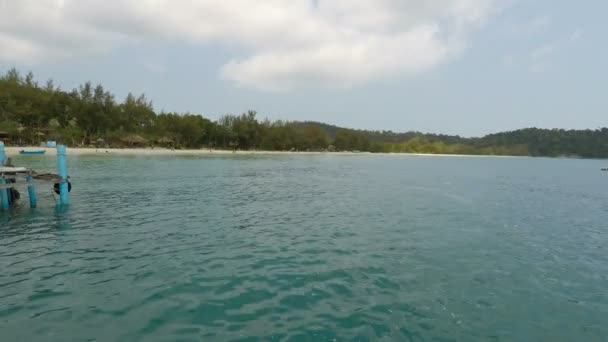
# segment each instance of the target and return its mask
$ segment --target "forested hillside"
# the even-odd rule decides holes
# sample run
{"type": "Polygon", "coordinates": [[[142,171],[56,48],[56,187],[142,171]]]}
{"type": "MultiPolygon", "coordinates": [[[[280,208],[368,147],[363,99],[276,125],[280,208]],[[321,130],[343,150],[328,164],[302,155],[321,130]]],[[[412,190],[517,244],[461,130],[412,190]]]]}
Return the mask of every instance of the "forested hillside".
{"type": "Polygon", "coordinates": [[[254,110],[240,115],[226,114],[215,122],[197,114],[155,112],[151,101],[144,96],[129,94],[124,100],[119,100],[101,85],[94,85],[88,82],[75,89],[69,91],[58,88],[51,80],[39,85],[31,72],[23,76],[14,68],[0,75],[0,131],[5,133],[7,143],[17,145],[37,145],[46,140],[56,140],[72,146],[98,146],[127,147],[160,146],[180,148],[198,148],[205,147],[235,149],[392,152],[459,154],[557,156],[608,158],[608,127],[597,130],[567,130],[530,128],[509,132],[488,135],[481,138],[471,138],[415,132],[396,133],[391,131],[372,131],[348,129],[317,122],[293,122],[261,120],[254,110]]]}

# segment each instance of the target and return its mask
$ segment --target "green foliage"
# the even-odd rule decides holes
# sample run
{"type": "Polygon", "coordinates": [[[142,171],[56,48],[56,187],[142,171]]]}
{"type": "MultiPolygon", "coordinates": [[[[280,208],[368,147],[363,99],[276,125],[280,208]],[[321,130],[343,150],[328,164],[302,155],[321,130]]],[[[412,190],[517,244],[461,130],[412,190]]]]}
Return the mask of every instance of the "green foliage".
{"type": "Polygon", "coordinates": [[[347,129],[338,129],[335,134],[334,144],[338,150],[345,151],[369,151],[370,147],[370,140],[369,135],[366,131],[362,131],[347,129]]]}
{"type": "Polygon", "coordinates": [[[117,102],[114,96],[100,85],[93,86],[89,81],[69,92],[64,91],[54,85],[53,80],[48,80],[43,87],[39,86],[31,72],[23,76],[14,68],[0,76],[0,131],[7,132],[14,144],[37,144],[47,139],[54,139],[72,146],[105,145],[114,147],[137,146],[159,146],[181,148],[196,148],[207,147],[251,150],[255,149],[291,151],[362,151],[392,153],[418,153],[539,156],[570,156],[600,158],[608,158],[608,127],[597,130],[552,130],[532,128],[494,134],[478,138],[407,132],[353,130],[316,122],[259,121],[257,113],[252,111],[238,115],[224,115],[215,123],[197,114],[155,113],[151,102],[143,95],[137,96],[130,94],[121,102],[117,102]]]}

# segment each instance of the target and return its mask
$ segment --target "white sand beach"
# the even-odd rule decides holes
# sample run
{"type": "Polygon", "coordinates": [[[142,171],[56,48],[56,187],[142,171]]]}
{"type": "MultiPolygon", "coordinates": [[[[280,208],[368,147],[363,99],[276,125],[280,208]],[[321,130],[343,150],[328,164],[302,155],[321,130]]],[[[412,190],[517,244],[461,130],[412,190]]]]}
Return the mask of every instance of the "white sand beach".
{"type": "MultiPolygon", "coordinates": [[[[66,152],[70,155],[160,155],[230,155],[234,154],[245,155],[284,155],[288,154],[293,155],[308,155],[329,154],[329,152],[302,152],[280,151],[268,151],[254,150],[250,151],[240,150],[235,151],[229,150],[207,149],[181,149],[147,148],[126,148],[122,149],[112,148],[68,148],[66,152]]],[[[45,150],[47,155],[56,155],[56,148],[30,147],[6,147],[6,153],[9,155],[18,155],[20,151],[36,151],[45,150]]],[[[330,154],[355,154],[350,152],[343,152],[333,153],[330,154]]],[[[372,154],[370,153],[356,153],[359,154],[372,154]]]]}
{"type": "MultiPolygon", "coordinates": [[[[519,158],[515,156],[472,155],[440,154],[408,153],[382,153],[360,152],[298,152],[288,151],[240,150],[234,151],[230,150],[210,149],[176,149],[176,150],[160,148],[125,148],[121,149],[117,148],[68,148],[68,155],[166,155],[264,155],[327,155],[338,156],[366,155],[405,156],[451,157],[511,158],[519,158]]],[[[19,155],[19,151],[36,151],[45,150],[47,155],[56,155],[56,148],[32,147],[18,147],[12,146],[5,148],[8,155],[13,156],[19,155]]]]}

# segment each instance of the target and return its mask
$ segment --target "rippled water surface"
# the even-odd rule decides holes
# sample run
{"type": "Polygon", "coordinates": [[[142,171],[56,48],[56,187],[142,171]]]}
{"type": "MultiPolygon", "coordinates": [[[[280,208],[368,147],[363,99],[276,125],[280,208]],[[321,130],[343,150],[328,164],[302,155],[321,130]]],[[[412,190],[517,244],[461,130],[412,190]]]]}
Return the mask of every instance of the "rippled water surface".
{"type": "MultiPolygon", "coordinates": [[[[608,174],[600,172],[603,161],[500,158],[385,156],[332,156],[119,157],[107,155],[69,158],[74,187],[69,210],[56,210],[49,186],[40,189],[40,208],[32,211],[25,204],[0,217],[0,341],[260,341],[423,341],[608,341],[608,174]]],[[[54,157],[20,159],[15,162],[54,170],[54,157]]]]}

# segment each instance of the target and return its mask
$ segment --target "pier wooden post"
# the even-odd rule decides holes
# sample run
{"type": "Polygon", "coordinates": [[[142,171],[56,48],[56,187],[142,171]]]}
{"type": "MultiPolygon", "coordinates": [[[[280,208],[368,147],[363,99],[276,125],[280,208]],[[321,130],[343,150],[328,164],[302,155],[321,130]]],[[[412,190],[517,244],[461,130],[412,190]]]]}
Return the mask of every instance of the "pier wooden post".
{"type": "MultiPolygon", "coordinates": [[[[9,208],[9,202],[8,189],[0,189],[0,197],[1,205],[4,210],[8,210],[9,208]]],[[[4,144],[1,140],[0,143],[0,167],[4,167],[6,157],[5,152],[5,148],[4,144]]],[[[4,178],[0,178],[0,185],[2,185],[6,184],[6,180],[4,178]]]]}
{"type": "Polygon", "coordinates": [[[69,205],[69,197],[68,192],[69,194],[68,179],[67,171],[66,150],[66,145],[57,145],[57,158],[58,174],[62,179],[62,180],[59,186],[60,194],[60,204],[65,205],[69,205]]]}
{"type": "Polygon", "coordinates": [[[32,176],[30,171],[30,173],[26,179],[28,186],[27,185],[29,199],[31,208],[36,208],[37,204],[37,198],[34,181],[32,176]]]}
{"type": "MultiPolygon", "coordinates": [[[[1,189],[0,192],[0,199],[2,207],[2,209],[7,210],[9,209],[9,201],[8,194],[6,189],[1,189]]],[[[0,185],[2,185],[6,184],[5,180],[4,179],[0,179],[0,185]]]]}

